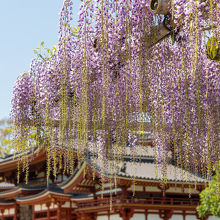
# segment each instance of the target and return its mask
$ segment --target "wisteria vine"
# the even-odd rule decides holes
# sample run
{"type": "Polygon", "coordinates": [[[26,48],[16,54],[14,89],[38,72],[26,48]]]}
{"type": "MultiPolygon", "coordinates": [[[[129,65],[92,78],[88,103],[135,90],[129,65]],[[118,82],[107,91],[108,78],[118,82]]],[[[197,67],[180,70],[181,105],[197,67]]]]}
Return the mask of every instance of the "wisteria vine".
{"type": "Polygon", "coordinates": [[[65,152],[65,169],[71,171],[74,163],[72,153],[76,151],[81,159],[85,159],[87,151],[93,152],[101,158],[114,157],[115,152],[121,152],[128,146],[135,148],[138,138],[137,131],[146,132],[151,132],[155,151],[155,159],[159,165],[165,166],[167,162],[167,152],[171,150],[173,159],[177,165],[184,169],[192,170],[196,173],[201,173],[209,179],[212,174],[212,166],[220,157],[219,137],[220,109],[219,101],[220,61],[210,59],[207,55],[206,43],[209,37],[220,42],[220,5],[218,0],[150,0],[83,0],[81,6],[79,17],[79,32],[75,35],[71,25],[73,4],[71,0],[65,0],[60,15],[59,43],[57,51],[48,59],[33,59],[29,73],[20,75],[14,88],[12,115],[15,126],[15,145],[18,152],[25,151],[28,147],[28,139],[34,127],[36,135],[36,145],[46,147],[48,152],[48,170],[52,169],[50,159],[60,157],[53,153],[53,147],[60,146],[65,152]],[[151,9],[159,4],[168,4],[167,12],[157,14],[151,9]],[[136,116],[146,114],[150,115],[150,121],[136,120],[136,116]]]}

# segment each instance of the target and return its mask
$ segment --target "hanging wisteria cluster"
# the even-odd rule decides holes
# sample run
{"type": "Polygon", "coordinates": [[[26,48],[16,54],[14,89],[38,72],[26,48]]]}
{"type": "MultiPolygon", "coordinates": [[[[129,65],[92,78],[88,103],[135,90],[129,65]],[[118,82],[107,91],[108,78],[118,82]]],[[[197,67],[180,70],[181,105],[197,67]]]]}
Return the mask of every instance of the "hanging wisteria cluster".
{"type": "Polygon", "coordinates": [[[73,4],[71,0],[65,0],[60,15],[59,43],[57,51],[48,59],[34,59],[29,72],[22,75],[17,80],[14,91],[12,115],[15,125],[15,144],[18,152],[25,151],[28,147],[30,133],[35,133],[36,145],[46,147],[48,152],[48,169],[50,169],[50,159],[60,157],[56,155],[52,157],[53,147],[60,146],[65,152],[65,168],[71,171],[74,163],[71,152],[77,151],[81,159],[85,159],[85,152],[92,152],[100,158],[114,157],[115,152],[122,152],[128,146],[135,148],[139,133],[151,132],[155,151],[155,158],[158,164],[166,167],[167,159],[167,152],[171,150],[175,164],[185,169],[192,170],[196,173],[201,173],[209,178],[212,174],[212,166],[219,158],[220,153],[219,140],[220,107],[219,102],[220,62],[206,55],[214,53],[213,57],[217,57],[219,52],[218,47],[220,40],[220,5],[219,0],[88,0],[82,1],[79,17],[79,32],[75,35],[71,25],[73,4]],[[217,50],[206,46],[208,38],[215,39],[217,50]],[[142,119],[147,115],[148,120],[142,119]]]}

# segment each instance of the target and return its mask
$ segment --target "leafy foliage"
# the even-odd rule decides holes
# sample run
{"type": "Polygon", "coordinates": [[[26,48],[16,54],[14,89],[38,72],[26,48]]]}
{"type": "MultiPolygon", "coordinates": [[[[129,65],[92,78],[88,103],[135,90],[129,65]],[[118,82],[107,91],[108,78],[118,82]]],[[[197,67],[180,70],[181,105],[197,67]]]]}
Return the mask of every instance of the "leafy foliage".
{"type": "Polygon", "coordinates": [[[54,56],[55,53],[57,48],[57,45],[54,45],[51,50],[50,48],[49,48],[45,46],[45,45],[44,41],[42,41],[39,46],[35,49],[34,48],[34,53],[36,54],[38,58],[42,59],[44,61],[48,60],[50,57],[54,56]]]}
{"type": "Polygon", "coordinates": [[[9,120],[1,120],[0,123],[0,156],[2,156],[6,153],[10,153],[10,152],[12,149],[12,122],[9,120]]]}
{"type": "MultiPolygon", "coordinates": [[[[11,121],[7,119],[0,121],[0,156],[4,156],[5,154],[9,154],[13,152],[15,149],[13,138],[13,125],[12,121],[11,121]]],[[[32,126],[30,130],[31,131],[27,139],[29,148],[34,147],[36,144],[36,139],[37,131],[36,127],[32,126]]]]}
{"type": "MultiPolygon", "coordinates": [[[[213,177],[213,178],[210,182],[208,187],[204,190],[201,192],[200,197],[201,201],[201,205],[197,207],[197,211],[198,211],[200,217],[203,217],[209,214],[220,217],[220,175],[219,170],[216,169],[216,171],[217,175],[213,177]]],[[[220,163],[219,164],[220,166],[220,163]]]]}
{"type": "Polygon", "coordinates": [[[80,37],[78,35],[80,28],[78,27],[71,27],[72,31],[72,33],[71,33],[73,37],[78,37],[76,38],[80,37]]]}
{"type": "MultiPolygon", "coordinates": [[[[35,52],[33,53],[37,55],[37,58],[39,58],[43,60],[44,61],[48,60],[52,57],[54,57],[56,52],[57,52],[58,46],[59,45],[55,45],[51,48],[49,48],[45,46],[45,42],[43,41],[42,41],[39,46],[35,49],[33,51],[35,52]]],[[[79,27],[72,27],[71,25],[70,29],[71,27],[71,35],[76,38],[79,38],[78,34],[80,29],[79,27]]],[[[65,26],[67,26],[66,24],[65,26]]]]}

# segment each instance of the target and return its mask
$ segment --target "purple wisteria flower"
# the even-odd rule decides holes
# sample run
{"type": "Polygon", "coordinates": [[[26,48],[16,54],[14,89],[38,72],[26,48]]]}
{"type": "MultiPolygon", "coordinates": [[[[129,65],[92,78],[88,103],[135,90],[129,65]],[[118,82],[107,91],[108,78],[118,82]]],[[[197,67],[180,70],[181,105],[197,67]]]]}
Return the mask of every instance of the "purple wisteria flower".
{"type": "Polygon", "coordinates": [[[158,163],[166,161],[167,151],[172,151],[175,162],[188,169],[190,168],[210,175],[213,163],[219,159],[220,151],[219,143],[220,93],[219,85],[220,81],[220,62],[211,60],[206,56],[205,45],[208,37],[213,35],[220,39],[220,13],[218,0],[207,1],[181,0],[174,0],[169,6],[169,13],[165,15],[153,15],[149,9],[150,0],[86,0],[82,1],[79,17],[79,31],[75,35],[71,25],[73,4],[71,0],[65,0],[60,15],[60,23],[58,49],[54,55],[46,61],[40,60],[33,60],[30,71],[19,77],[16,83],[14,91],[12,114],[17,133],[23,133],[33,125],[42,127],[41,138],[50,145],[55,144],[71,149],[77,146],[70,141],[76,139],[80,141],[77,147],[87,149],[91,140],[98,145],[97,153],[111,155],[113,148],[127,146],[129,141],[133,147],[138,140],[136,131],[151,131],[158,163]],[[133,114],[138,114],[146,112],[151,116],[151,122],[138,122],[132,119],[133,114]],[[154,26],[166,28],[166,33],[163,38],[156,40],[162,32],[154,26]],[[212,28],[206,27],[213,24],[212,28]]]}

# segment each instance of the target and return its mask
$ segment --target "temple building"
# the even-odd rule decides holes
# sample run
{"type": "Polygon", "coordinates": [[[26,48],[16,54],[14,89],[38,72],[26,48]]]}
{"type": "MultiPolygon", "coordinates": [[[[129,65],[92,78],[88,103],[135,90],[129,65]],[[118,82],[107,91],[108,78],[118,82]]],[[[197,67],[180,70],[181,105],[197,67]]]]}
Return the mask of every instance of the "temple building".
{"type": "MultiPolygon", "coordinates": [[[[140,145],[134,155],[130,147],[126,147],[122,160],[118,162],[114,171],[110,171],[111,163],[115,163],[115,159],[107,158],[109,166],[105,164],[97,157],[92,157],[88,156],[89,160],[84,160],[75,163],[74,171],[71,175],[67,173],[61,168],[57,173],[55,178],[51,175],[48,183],[47,180],[47,155],[45,149],[31,149],[27,152],[26,159],[29,165],[29,179],[28,184],[25,184],[26,179],[25,174],[21,173],[19,177],[19,184],[17,184],[17,174],[19,155],[10,155],[0,159],[0,220],[46,220],[51,219],[64,220],[158,220],[162,219],[167,220],[193,220],[200,219],[197,214],[196,208],[199,204],[199,193],[204,189],[206,184],[203,178],[188,171],[184,171],[175,165],[171,161],[167,163],[166,180],[163,180],[164,176],[164,170],[156,164],[154,157],[154,152],[153,147],[140,145]]],[[[213,220],[218,218],[208,215],[205,219],[213,220]]]]}

